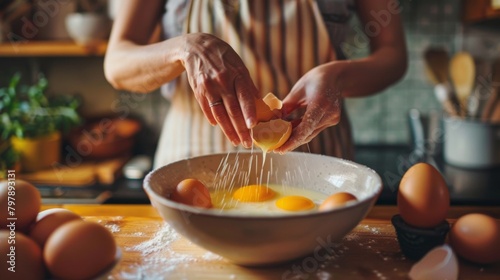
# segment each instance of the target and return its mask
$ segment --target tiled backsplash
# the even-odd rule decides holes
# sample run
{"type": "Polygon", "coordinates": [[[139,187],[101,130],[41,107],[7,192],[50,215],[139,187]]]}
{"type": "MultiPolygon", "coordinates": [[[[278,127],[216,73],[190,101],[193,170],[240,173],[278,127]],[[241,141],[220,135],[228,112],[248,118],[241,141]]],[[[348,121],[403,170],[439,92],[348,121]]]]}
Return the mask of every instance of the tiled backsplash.
{"type": "MultiPolygon", "coordinates": [[[[446,48],[450,54],[463,50],[469,51],[475,58],[490,61],[496,57],[500,57],[500,30],[490,32],[480,29],[464,28],[460,21],[461,13],[461,1],[451,0],[442,0],[438,1],[428,0],[401,0],[402,8],[401,16],[404,24],[408,52],[409,64],[407,72],[401,81],[373,97],[347,100],[347,105],[353,128],[356,143],[362,144],[383,143],[409,143],[409,134],[407,122],[407,113],[412,108],[416,108],[425,113],[435,109],[441,111],[441,107],[433,93],[433,87],[425,74],[423,56],[425,49],[430,46],[438,46],[446,48]]],[[[362,56],[366,54],[368,50],[361,50],[355,55],[362,56]]],[[[359,25],[358,20],[353,20],[353,25],[359,25]]]]}
{"type": "MultiPolygon", "coordinates": [[[[442,110],[433,93],[433,88],[424,71],[423,52],[429,46],[443,46],[452,54],[460,50],[469,50],[475,56],[486,60],[500,56],[500,31],[491,32],[462,27],[460,19],[461,9],[461,1],[451,0],[401,0],[402,8],[401,16],[404,22],[409,58],[409,66],[406,74],[401,81],[380,93],[372,97],[347,100],[347,108],[352,122],[355,140],[359,144],[404,144],[410,142],[407,121],[407,113],[412,108],[416,108],[425,113],[434,110],[442,110]]],[[[87,115],[100,114],[113,111],[120,102],[133,114],[142,117],[149,128],[148,132],[141,141],[150,148],[153,148],[168,108],[168,102],[162,98],[158,92],[139,97],[129,93],[118,93],[109,86],[104,78],[102,67],[102,58],[74,58],[62,59],[50,59],[34,60],[48,76],[51,87],[51,91],[65,93],[80,92],[85,102],[84,113],[87,115]]],[[[369,52],[366,47],[351,50],[351,57],[363,57],[369,52]]],[[[14,59],[7,63],[22,64],[24,60],[14,59]]],[[[353,26],[361,24],[353,17],[353,26]]],[[[353,41],[354,32],[349,38],[353,41]]]]}
{"type": "MultiPolygon", "coordinates": [[[[461,34],[459,18],[460,8],[460,1],[413,1],[401,0],[402,8],[401,17],[404,24],[408,53],[409,62],[407,72],[403,79],[377,95],[367,98],[347,100],[347,105],[353,128],[356,143],[408,143],[409,139],[407,120],[407,113],[412,108],[417,108],[424,112],[431,110],[440,110],[440,105],[434,96],[432,86],[426,77],[424,71],[423,52],[429,46],[445,46],[451,54],[457,49],[461,39],[461,34]]],[[[360,25],[358,21],[354,20],[354,25],[360,25]]]]}

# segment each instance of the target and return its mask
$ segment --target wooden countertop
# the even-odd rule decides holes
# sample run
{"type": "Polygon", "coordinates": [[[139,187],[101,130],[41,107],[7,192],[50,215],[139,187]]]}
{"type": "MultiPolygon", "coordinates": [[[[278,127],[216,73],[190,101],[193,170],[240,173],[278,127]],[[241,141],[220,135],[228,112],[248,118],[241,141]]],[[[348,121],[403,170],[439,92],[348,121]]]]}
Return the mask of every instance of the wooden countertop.
{"type": "MultiPolygon", "coordinates": [[[[197,246],[180,236],[158,216],[155,209],[148,205],[44,205],[43,209],[58,207],[66,208],[82,216],[87,220],[98,222],[107,227],[114,235],[123,253],[122,260],[112,273],[112,279],[338,279],[405,279],[414,262],[405,258],[400,251],[390,219],[398,210],[393,206],[375,206],[366,218],[347,236],[336,244],[336,250],[332,257],[322,262],[307,262],[307,257],[283,265],[265,268],[250,268],[233,265],[220,257],[197,246]]],[[[500,263],[493,265],[479,265],[460,260],[460,279],[498,279],[500,275],[500,263]]],[[[451,207],[449,214],[450,222],[464,214],[474,212],[485,213],[500,219],[500,207],[451,207]]]]}

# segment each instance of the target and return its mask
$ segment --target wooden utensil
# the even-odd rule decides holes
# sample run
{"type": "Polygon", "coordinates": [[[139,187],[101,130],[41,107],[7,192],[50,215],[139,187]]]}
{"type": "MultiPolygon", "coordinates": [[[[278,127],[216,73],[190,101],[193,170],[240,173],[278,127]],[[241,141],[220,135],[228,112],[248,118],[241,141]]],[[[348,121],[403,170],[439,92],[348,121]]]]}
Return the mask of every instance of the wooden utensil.
{"type": "Polygon", "coordinates": [[[497,88],[496,91],[496,103],[495,103],[493,111],[490,118],[490,122],[495,123],[499,123],[500,121],[500,97],[499,99],[500,92],[500,88],[497,88]]]}
{"type": "Polygon", "coordinates": [[[457,116],[461,115],[460,105],[450,85],[448,76],[449,64],[449,56],[447,51],[443,48],[429,48],[424,52],[425,70],[426,74],[430,81],[434,84],[435,88],[434,91],[437,99],[442,105],[444,110],[451,116],[457,116]]]}
{"type": "Polygon", "coordinates": [[[492,78],[490,90],[491,92],[487,100],[481,116],[482,120],[485,121],[500,121],[500,102],[499,98],[500,92],[500,59],[493,64],[492,74],[492,78]]]}
{"type": "Polygon", "coordinates": [[[475,70],[476,68],[476,84],[470,96],[467,109],[468,113],[471,118],[476,119],[481,118],[481,114],[485,106],[487,100],[491,93],[490,86],[491,88],[491,74],[492,64],[488,59],[483,61],[476,61],[475,70]]]}
{"type": "Polygon", "coordinates": [[[439,84],[446,84],[448,81],[448,77],[449,57],[448,53],[445,49],[441,48],[430,48],[425,51],[424,55],[426,68],[426,73],[428,77],[434,85],[439,84]]]}
{"type": "Polygon", "coordinates": [[[87,187],[97,183],[104,185],[108,185],[114,183],[117,178],[121,176],[121,169],[129,159],[128,155],[100,161],[83,161],[79,166],[71,167],[63,166],[35,172],[19,174],[19,178],[38,184],[57,186],[74,187],[87,187]]]}
{"type": "Polygon", "coordinates": [[[470,54],[466,52],[457,52],[452,58],[450,62],[450,66],[449,70],[451,79],[461,108],[466,113],[468,105],[467,107],[469,97],[473,89],[475,78],[475,67],[474,60],[470,54]]]}

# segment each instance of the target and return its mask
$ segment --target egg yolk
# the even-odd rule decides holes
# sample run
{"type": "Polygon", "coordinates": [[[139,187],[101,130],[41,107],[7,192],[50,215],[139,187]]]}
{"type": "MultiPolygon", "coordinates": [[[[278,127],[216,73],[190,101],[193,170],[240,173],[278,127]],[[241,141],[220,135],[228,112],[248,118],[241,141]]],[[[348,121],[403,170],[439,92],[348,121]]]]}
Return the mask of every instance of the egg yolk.
{"type": "Polygon", "coordinates": [[[305,197],[299,196],[286,196],[281,198],[276,201],[276,206],[281,209],[289,211],[299,211],[308,210],[314,208],[315,205],[313,201],[305,197]]]}
{"type": "Polygon", "coordinates": [[[263,185],[251,185],[245,186],[240,188],[233,193],[233,198],[241,202],[260,202],[265,201],[271,199],[275,196],[275,192],[267,186],[263,185]]]}

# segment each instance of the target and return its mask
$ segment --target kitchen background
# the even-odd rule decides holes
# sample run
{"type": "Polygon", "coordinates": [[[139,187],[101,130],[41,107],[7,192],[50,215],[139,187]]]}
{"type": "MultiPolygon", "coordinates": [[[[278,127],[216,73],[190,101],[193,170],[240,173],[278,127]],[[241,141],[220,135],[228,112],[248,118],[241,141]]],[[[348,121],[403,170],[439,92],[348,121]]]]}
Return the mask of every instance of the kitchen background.
{"type": "MultiPolygon", "coordinates": [[[[427,47],[438,46],[443,47],[451,54],[462,50],[469,51],[477,61],[489,63],[500,56],[500,29],[492,23],[480,24],[464,23],[464,2],[452,0],[435,1],[431,0],[401,0],[402,12],[409,55],[409,66],[406,74],[400,82],[373,97],[347,100],[347,106],[353,125],[356,144],[409,144],[410,138],[407,117],[408,111],[414,107],[425,113],[434,110],[441,110],[441,106],[434,95],[433,86],[425,74],[423,56],[424,51],[427,47]]],[[[49,93],[54,94],[78,94],[84,100],[80,111],[86,117],[106,115],[112,113],[126,114],[131,113],[144,121],[146,129],[142,131],[139,140],[141,152],[152,153],[165,115],[168,110],[169,104],[158,91],[145,95],[116,91],[105,80],[103,72],[103,55],[75,56],[71,55],[37,56],[26,56],[9,53],[1,53],[5,48],[0,50],[0,80],[5,84],[14,72],[19,70],[27,77],[33,77],[34,73],[43,72],[49,80],[49,93]]],[[[46,25],[39,28],[32,40],[42,40],[53,36],[46,31],[65,24],[63,19],[55,15],[46,25]]],[[[355,43],[357,34],[354,30],[350,35],[347,43],[352,46],[345,51],[352,57],[361,57],[367,54],[368,49],[366,45],[355,43]]],[[[61,5],[61,13],[70,6],[69,1],[56,0],[48,1],[36,0],[35,3],[55,2],[61,5]]],[[[478,7],[482,5],[489,5],[490,1],[469,1],[478,7]]],[[[352,18],[352,27],[359,26],[357,19],[352,18]]],[[[492,0],[491,6],[500,1],[492,0]]],[[[9,44],[4,37],[4,46],[9,44]]]]}

